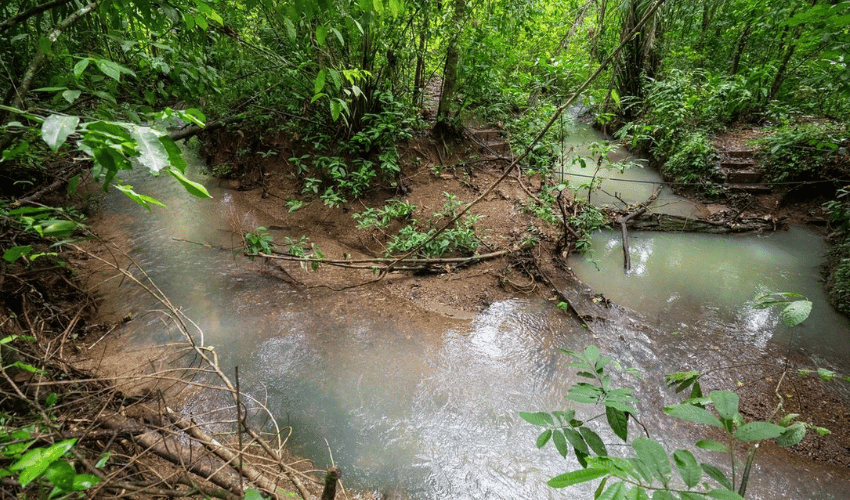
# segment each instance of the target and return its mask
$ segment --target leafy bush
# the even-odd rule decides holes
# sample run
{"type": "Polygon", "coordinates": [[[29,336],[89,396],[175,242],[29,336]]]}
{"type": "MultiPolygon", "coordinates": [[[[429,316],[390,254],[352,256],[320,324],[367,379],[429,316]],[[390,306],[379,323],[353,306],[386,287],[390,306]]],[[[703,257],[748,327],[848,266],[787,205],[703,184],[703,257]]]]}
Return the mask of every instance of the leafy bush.
{"type": "Polygon", "coordinates": [[[706,190],[716,175],[717,152],[705,132],[697,131],[687,135],[679,145],[677,151],[672,154],[662,166],[662,173],[670,178],[674,178],[681,182],[692,183],[706,190]]]}
{"type": "Polygon", "coordinates": [[[850,161],[838,162],[839,157],[847,155],[846,148],[847,143],[845,127],[830,123],[808,123],[791,125],[787,123],[774,128],[771,134],[759,141],[763,150],[762,169],[769,180],[773,182],[818,179],[832,175],[838,176],[845,174],[844,170],[850,170],[850,161]]]}

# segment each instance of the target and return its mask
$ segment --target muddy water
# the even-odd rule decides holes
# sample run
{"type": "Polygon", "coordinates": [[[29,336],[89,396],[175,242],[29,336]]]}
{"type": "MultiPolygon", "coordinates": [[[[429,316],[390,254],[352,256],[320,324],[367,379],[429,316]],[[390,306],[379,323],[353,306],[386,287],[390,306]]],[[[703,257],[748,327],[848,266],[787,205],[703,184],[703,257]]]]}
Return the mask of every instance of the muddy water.
{"type": "MultiPolygon", "coordinates": [[[[657,385],[662,374],[672,369],[687,369],[696,359],[710,367],[735,348],[736,359],[777,362],[783,354],[772,339],[752,341],[745,352],[724,325],[693,335],[686,321],[700,321],[699,315],[681,319],[680,332],[670,332],[665,323],[616,312],[608,322],[582,329],[547,303],[511,301],[495,303],[470,322],[436,319],[405,303],[393,303],[383,296],[366,292],[334,293],[296,290],[261,273],[260,265],[234,259],[230,254],[183,241],[206,242],[223,246],[231,245],[230,228],[275,224],[241,203],[238,193],[215,188],[213,181],[195,176],[209,185],[214,200],[191,200],[165,179],[134,181],[138,191],[155,192],[170,208],[149,214],[116,194],[107,199],[106,213],[127,235],[125,245],[174,303],[203,328],[207,344],[215,346],[227,368],[239,365],[243,388],[265,403],[293,433],[289,442],[296,451],[326,466],[332,459],[343,469],[347,486],[371,487],[414,499],[511,499],[588,498],[589,490],[555,491],[545,486],[546,479],[576,466],[573,458],[561,459],[551,448],[539,451],[534,447],[535,429],[518,418],[518,411],[559,408],[567,387],[575,380],[558,348],[578,349],[591,342],[644,373],[645,382],[626,380],[640,392],[642,421],[651,429],[662,429],[667,447],[684,447],[701,437],[693,428],[664,418],[656,409],[675,400],[657,385]]],[[[750,499],[844,499],[850,494],[848,473],[800,461],[771,450],[758,459],[750,499]]],[[[141,292],[126,291],[111,309],[135,311],[140,321],[132,321],[122,335],[134,335],[140,343],[162,343],[169,338],[150,311],[158,307],[141,292]]],[[[189,406],[195,411],[215,402],[199,401],[189,406]]]]}

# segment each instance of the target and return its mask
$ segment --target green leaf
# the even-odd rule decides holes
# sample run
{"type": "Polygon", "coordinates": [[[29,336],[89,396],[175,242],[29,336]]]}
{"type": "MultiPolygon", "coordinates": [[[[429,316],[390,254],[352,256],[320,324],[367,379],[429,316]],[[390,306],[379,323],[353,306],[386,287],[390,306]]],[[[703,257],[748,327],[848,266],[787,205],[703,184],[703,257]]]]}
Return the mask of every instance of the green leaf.
{"type": "Polygon", "coordinates": [[[613,432],[625,442],[628,440],[628,417],[625,412],[610,406],[606,406],[606,418],[613,432]]]}
{"type": "Polygon", "coordinates": [[[818,368],[817,373],[820,379],[827,382],[832,381],[836,375],[836,372],[823,368],[818,368]]]}
{"type": "Polygon", "coordinates": [[[677,468],[685,484],[690,488],[692,488],[698,484],[702,476],[702,470],[691,452],[687,450],[678,450],[674,452],[673,458],[677,468]]]}
{"type": "Polygon", "coordinates": [[[183,157],[180,149],[171,137],[167,135],[159,136],[159,141],[166,152],[170,165],[178,170],[182,173],[184,173],[188,165],[186,161],[183,157]]]}
{"type": "Polygon", "coordinates": [[[76,90],[66,90],[62,93],[62,97],[70,104],[74,104],[73,103],[76,99],[80,97],[82,91],[76,90]]]}
{"type": "Polygon", "coordinates": [[[121,72],[118,64],[108,60],[101,59],[97,59],[95,62],[98,68],[107,76],[115,80],[120,82],[120,78],[121,72]]]}
{"type": "Polygon", "coordinates": [[[11,366],[15,367],[28,372],[39,374],[44,371],[30,364],[19,361],[15,361],[11,366]]]}
{"type": "Polygon", "coordinates": [[[111,456],[111,452],[107,450],[100,458],[95,465],[96,466],[94,467],[99,469],[104,467],[111,456]]]}
{"type": "Polygon", "coordinates": [[[324,46],[326,38],[329,32],[329,28],[323,25],[319,25],[316,29],[316,40],[319,46],[324,46]]]}
{"type": "Polygon", "coordinates": [[[62,238],[69,237],[78,226],[78,224],[72,221],[64,220],[55,222],[43,228],[43,235],[48,236],[62,238]]]}
{"type": "Polygon", "coordinates": [[[63,491],[72,491],[73,483],[75,473],[74,469],[66,460],[59,460],[51,464],[44,473],[44,478],[63,491]]]}
{"type": "Polygon", "coordinates": [[[101,482],[100,478],[96,476],[88,474],[76,474],[73,479],[72,490],[75,491],[82,491],[87,490],[91,488],[95,485],[101,482]]]}
{"type": "Polygon", "coordinates": [[[676,404],[665,408],[664,410],[668,415],[685,420],[693,422],[705,424],[720,428],[724,427],[722,423],[718,420],[716,416],[703,408],[689,404],[676,404]]]}
{"type": "Polygon", "coordinates": [[[544,447],[548,442],[552,436],[552,429],[547,429],[541,433],[538,437],[536,441],[536,445],[538,449],[544,447]]]}
{"type": "Polygon", "coordinates": [[[45,408],[49,408],[53,407],[56,403],[58,398],[57,393],[53,392],[46,397],[45,402],[45,408]]]}
{"type": "Polygon", "coordinates": [[[637,457],[647,465],[653,473],[653,475],[666,485],[672,472],[669,460],[667,453],[659,443],[649,438],[642,437],[632,440],[632,448],[637,452],[637,457]]]}
{"type": "Polygon", "coordinates": [[[332,119],[334,122],[338,119],[340,114],[342,110],[342,102],[338,99],[331,99],[330,102],[330,108],[332,119]]]}
{"type": "Polygon", "coordinates": [[[549,413],[545,412],[536,412],[532,413],[528,412],[519,412],[520,417],[530,424],[543,427],[553,426],[554,424],[552,417],[549,413]]]}
{"type": "Polygon", "coordinates": [[[784,432],[780,436],[776,438],[776,443],[782,446],[793,446],[799,443],[805,436],[807,428],[803,422],[797,422],[786,428],[784,432]]]}
{"type": "Polygon", "coordinates": [[[211,196],[203,185],[190,180],[185,177],[182,172],[172,168],[168,168],[166,171],[176,179],[184,188],[188,192],[192,195],[199,198],[211,198],[211,196]]]}
{"type": "Polygon", "coordinates": [[[133,190],[131,185],[120,185],[116,184],[115,188],[122,192],[129,198],[149,211],[151,210],[151,204],[166,207],[163,203],[150,196],[137,193],[133,190]]]}
{"type": "Polygon", "coordinates": [[[559,430],[554,430],[552,435],[552,439],[555,446],[560,455],[565,458],[568,454],[569,450],[566,439],[563,433],[559,430]]]}
{"type": "Polygon", "coordinates": [[[700,448],[708,451],[719,452],[728,452],[728,447],[724,444],[717,441],[706,439],[696,442],[696,446],[700,448]]]}
{"type": "Polygon", "coordinates": [[[582,437],[580,433],[573,429],[566,428],[562,430],[563,434],[576,451],[581,453],[585,455],[589,455],[590,451],[587,445],[582,437]]]}
{"type": "Polygon", "coordinates": [[[781,313],[780,316],[785,325],[790,328],[802,323],[810,315],[812,307],[812,302],[807,300],[801,300],[790,303],[781,313]]]}
{"type": "Polygon", "coordinates": [[[705,495],[711,498],[714,498],[722,500],[745,500],[740,495],[735,492],[728,489],[716,489],[708,492],[705,495]]]}
{"type": "Polygon", "coordinates": [[[39,448],[31,450],[14,463],[9,468],[10,471],[16,471],[21,470],[18,480],[22,487],[26,487],[30,482],[40,476],[54,462],[64,455],[75,443],[77,439],[71,439],[54,444],[48,448],[39,448]]]}
{"type": "Polygon", "coordinates": [[[130,134],[137,143],[136,148],[139,155],[139,161],[153,173],[158,173],[163,169],[170,165],[168,153],[160,140],[160,134],[152,128],[143,126],[132,126],[130,134]]]}
{"type": "Polygon", "coordinates": [[[705,463],[701,463],[700,466],[706,474],[717,482],[722,486],[730,490],[732,489],[732,485],[726,476],[721,470],[714,466],[710,464],[705,463]]]}
{"type": "Polygon", "coordinates": [[[766,439],[771,439],[779,437],[786,429],[770,422],[760,422],[752,422],[744,425],[735,431],[733,437],[742,441],[758,441],[766,439]]]}
{"type": "Polygon", "coordinates": [[[623,486],[624,486],[622,482],[617,482],[605,490],[598,498],[598,500],[613,500],[623,498],[623,486]]]}
{"type": "Polygon", "coordinates": [[[326,72],[323,68],[318,74],[314,82],[314,94],[318,94],[324,88],[326,76],[326,72]]]}
{"type": "Polygon", "coordinates": [[[82,74],[91,62],[91,59],[85,58],[75,64],[73,71],[75,78],[79,79],[82,74]]]}
{"type": "Polygon", "coordinates": [[[551,488],[562,488],[581,483],[591,481],[608,474],[607,470],[601,469],[588,468],[574,471],[559,475],[549,480],[547,483],[551,488]]]}
{"type": "Polygon", "coordinates": [[[597,456],[607,456],[607,451],[603,441],[594,431],[586,427],[583,426],[578,429],[585,441],[597,456]]]}
{"type": "Polygon", "coordinates": [[[62,145],[70,134],[74,133],[79,122],[79,117],[73,116],[56,115],[55,114],[47,117],[42,124],[41,133],[42,138],[55,153],[62,145]]]}
{"type": "Polygon", "coordinates": [[[715,406],[715,408],[722,419],[732,421],[738,413],[739,397],[736,393],[729,391],[712,391],[709,396],[715,406]]]}
{"type": "Polygon", "coordinates": [[[3,255],[3,259],[10,263],[14,262],[21,257],[29,254],[32,250],[32,245],[26,245],[24,246],[16,246],[12,247],[5,251],[3,255]]]}
{"type": "Polygon", "coordinates": [[[245,491],[244,500],[266,500],[260,493],[257,489],[250,488],[245,491]]]}
{"type": "Polygon", "coordinates": [[[593,345],[585,346],[584,353],[584,357],[589,363],[593,364],[599,358],[600,352],[599,348],[593,345]]]}
{"type": "Polygon", "coordinates": [[[668,491],[664,490],[657,490],[653,493],[652,500],[677,500],[673,494],[668,491]]]}

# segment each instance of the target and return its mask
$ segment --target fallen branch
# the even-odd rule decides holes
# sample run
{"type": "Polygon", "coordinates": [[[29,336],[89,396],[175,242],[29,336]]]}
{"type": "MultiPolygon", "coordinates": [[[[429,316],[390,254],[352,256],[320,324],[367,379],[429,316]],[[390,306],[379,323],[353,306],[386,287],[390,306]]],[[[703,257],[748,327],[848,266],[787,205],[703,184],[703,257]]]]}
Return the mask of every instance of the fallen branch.
{"type": "Polygon", "coordinates": [[[636,210],[620,218],[619,223],[621,227],[622,235],[622,243],[624,255],[624,267],[625,271],[629,271],[631,267],[628,240],[627,227],[627,223],[631,220],[643,214],[647,211],[649,205],[655,201],[663,188],[662,186],[658,186],[653,194],[645,201],[638,206],[636,210]]]}
{"type": "Polygon", "coordinates": [[[375,269],[379,264],[390,263],[389,265],[378,267],[383,273],[395,270],[422,270],[434,265],[449,264],[461,266],[508,255],[512,252],[508,250],[502,250],[494,252],[466,257],[438,258],[410,258],[406,259],[382,258],[353,259],[339,260],[291,256],[293,255],[259,253],[255,254],[243,253],[249,257],[260,257],[275,260],[280,260],[309,263],[323,264],[346,268],[359,269],[375,269]],[[402,264],[401,268],[396,264],[402,264]]]}

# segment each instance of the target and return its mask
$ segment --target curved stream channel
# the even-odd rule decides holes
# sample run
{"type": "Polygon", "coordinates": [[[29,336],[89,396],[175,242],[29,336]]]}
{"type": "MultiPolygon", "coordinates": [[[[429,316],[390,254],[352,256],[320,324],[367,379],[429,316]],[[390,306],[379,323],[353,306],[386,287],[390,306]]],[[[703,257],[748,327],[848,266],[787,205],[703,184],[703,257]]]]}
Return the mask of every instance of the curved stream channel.
{"type": "MultiPolygon", "coordinates": [[[[235,217],[246,227],[274,224],[243,205],[238,192],[216,189],[216,181],[197,173],[193,177],[208,185],[214,200],[193,200],[167,179],[134,179],[137,191],[153,193],[169,207],[148,213],[114,192],[106,200],[109,223],[127,236],[124,245],[171,300],[204,329],[207,343],[216,347],[228,372],[238,364],[243,389],[267,403],[283,425],[292,427],[292,450],[327,466],[330,449],[347,486],[372,487],[410,499],[518,499],[591,498],[590,490],[551,490],[544,481],[575,466],[574,456],[564,460],[550,447],[538,451],[534,444],[537,430],[520,419],[517,412],[561,408],[567,387],[575,380],[559,348],[579,349],[592,342],[624,364],[640,369],[645,381],[623,379],[636,387],[643,421],[669,449],[689,447],[705,430],[667,418],[656,410],[677,400],[660,382],[665,372],[746,363],[780,364],[793,334],[793,352],[831,368],[850,371],[847,321],[831,312],[820,290],[818,269],[824,249],[818,237],[801,229],[761,236],[632,235],[633,273],[623,275],[618,236],[602,233],[594,240],[600,270],[577,258],[574,269],[598,292],[638,313],[613,308],[611,319],[583,330],[549,303],[521,300],[494,303],[471,322],[432,317],[404,303],[391,303],[382,296],[365,291],[338,293],[297,290],[258,271],[262,265],[181,240],[231,246],[230,227],[235,217]],[[807,293],[816,307],[807,325],[791,332],[779,325],[776,311],[753,311],[745,305],[757,291],[778,289],[807,293]]],[[[850,499],[850,470],[813,463],[766,445],[757,458],[748,499],[850,499]]],[[[157,308],[144,293],[128,289],[108,309],[137,311],[125,330],[142,344],[166,341],[161,322],[143,311],[157,308]]],[[[183,411],[198,411],[217,402],[197,400],[183,411]]],[[[719,381],[734,384],[736,373],[719,381]]],[[[698,457],[720,463],[717,456],[698,457]]]]}

